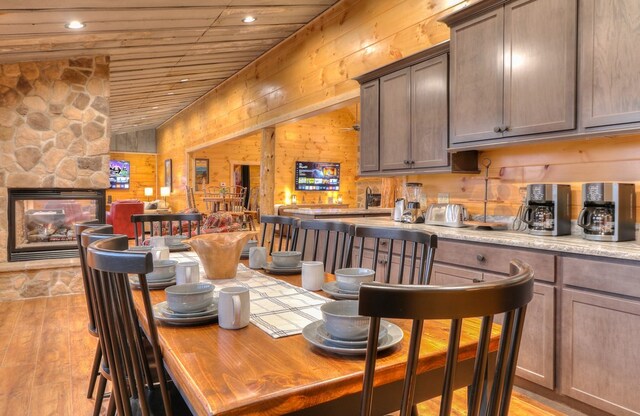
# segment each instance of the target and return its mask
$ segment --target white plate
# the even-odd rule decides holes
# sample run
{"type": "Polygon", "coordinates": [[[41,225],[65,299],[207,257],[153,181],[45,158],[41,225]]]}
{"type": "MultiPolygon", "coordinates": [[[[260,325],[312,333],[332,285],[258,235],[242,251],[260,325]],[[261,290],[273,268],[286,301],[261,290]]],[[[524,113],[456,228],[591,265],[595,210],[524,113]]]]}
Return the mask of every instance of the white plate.
{"type": "Polygon", "coordinates": [[[213,303],[203,311],[194,312],[188,313],[182,313],[174,311],[168,307],[168,303],[165,301],[157,304],[158,307],[161,313],[165,315],[166,317],[171,318],[183,319],[185,318],[206,316],[210,315],[217,314],[218,308],[217,303],[213,303]]]}
{"type": "Polygon", "coordinates": [[[329,282],[325,282],[322,286],[321,289],[326,293],[330,295],[336,299],[344,299],[357,300],[359,295],[358,296],[358,292],[348,292],[338,288],[337,286],[337,282],[333,281],[329,282]]]}
{"type": "Polygon", "coordinates": [[[164,302],[154,305],[153,310],[154,317],[159,321],[165,323],[175,325],[195,325],[207,323],[217,320],[218,315],[217,310],[213,313],[209,315],[193,317],[183,317],[177,318],[169,317],[164,314],[161,309],[161,304],[167,302],[164,302]]]}
{"type": "MultiPolygon", "coordinates": [[[[175,276],[171,279],[166,281],[156,282],[147,282],[148,288],[151,290],[157,290],[165,288],[176,284],[175,276]]],[[[130,283],[132,288],[137,289],[141,289],[140,283],[137,276],[132,276],[134,277],[130,277],[130,283]]]]}
{"type": "Polygon", "coordinates": [[[294,267],[290,268],[286,267],[282,267],[274,266],[273,263],[268,263],[262,268],[269,273],[276,274],[300,274],[301,272],[301,263],[299,263],[299,267],[294,267]]]}
{"type": "MultiPolygon", "coordinates": [[[[326,329],[323,320],[323,324],[319,325],[316,332],[318,336],[329,343],[329,345],[334,345],[339,347],[354,348],[366,348],[367,340],[359,340],[355,341],[336,338],[330,335],[326,329]]],[[[387,335],[388,331],[386,325],[381,325],[379,335],[379,344],[382,342],[383,338],[387,335]]]]}
{"type": "MultiPolygon", "coordinates": [[[[303,328],[302,335],[309,343],[323,350],[342,355],[362,355],[366,353],[366,345],[362,347],[343,347],[332,344],[332,342],[321,338],[318,334],[319,325],[323,325],[323,321],[319,320],[312,323],[303,328]]],[[[381,320],[381,327],[387,328],[387,334],[379,341],[378,348],[378,353],[396,345],[403,339],[403,332],[401,328],[394,324],[385,320],[381,320]]]]}
{"type": "Polygon", "coordinates": [[[177,279],[176,278],[175,272],[173,275],[167,277],[155,278],[150,278],[147,274],[147,282],[150,283],[162,283],[177,279]]]}
{"type": "Polygon", "coordinates": [[[190,250],[191,247],[188,245],[181,243],[173,245],[168,245],[170,252],[177,252],[186,251],[190,250]]]}

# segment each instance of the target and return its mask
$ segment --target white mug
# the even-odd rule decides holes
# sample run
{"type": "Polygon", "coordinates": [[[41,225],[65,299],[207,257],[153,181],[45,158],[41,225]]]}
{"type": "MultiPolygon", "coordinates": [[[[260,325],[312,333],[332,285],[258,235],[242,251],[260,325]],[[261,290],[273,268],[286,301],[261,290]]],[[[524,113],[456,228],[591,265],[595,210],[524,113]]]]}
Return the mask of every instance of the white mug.
{"type": "Polygon", "coordinates": [[[259,269],[265,266],[267,258],[267,254],[266,247],[251,247],[249,250],[249,267],[252,269],[259,269]]]}
{"type": "Polygon", "coordinates": [[[189,283],[195,283],[199,282],[199,263],[195,261],[188,261],[184,262],[178,262],[176,266],[176,283],[177,285],[189,283]]]}
{"type": "Polygon", "coordinates": [[[325,273],[324,266],[323,262],[317,261],[303,261],[302,264],[302,287],[307,290],[313,291],[317,291],[321,289],[324,282],[325,273]]]}
{"type": "Polygon", "coordinates": [[[246,327],[249,323],[250,317],[250,298],[249,289],[237,286],[235,287],[226,287],[220,290],[218,305],[218,319],[220,327],[226,329],[238,329],[246,327]]]}
{"type": "Polygon", "coordinates": [[[151,248],[151,251],[153,258],[154,261],[161,260],[165,260],[169,259],[169,257],[170,251],[168,247],[164,246],[157,246],[151,248]]]}

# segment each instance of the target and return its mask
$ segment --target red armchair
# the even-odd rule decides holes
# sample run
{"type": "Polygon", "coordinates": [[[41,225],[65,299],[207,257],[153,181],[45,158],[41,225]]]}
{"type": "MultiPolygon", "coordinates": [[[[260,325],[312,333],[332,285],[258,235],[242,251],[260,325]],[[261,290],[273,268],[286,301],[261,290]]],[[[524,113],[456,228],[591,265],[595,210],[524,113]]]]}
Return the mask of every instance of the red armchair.
{"type": "Polygon", "coordinates": [[[134,238],[134,226],[131,220],[131,216],[134,214],[144,214],[144,203],[137,200],[120,200],[118,201],[114,201],[111,205],[110,211],[106,214],[106,222],[112,225],[114,234],[125,234],[130,238],[134,238]]]}

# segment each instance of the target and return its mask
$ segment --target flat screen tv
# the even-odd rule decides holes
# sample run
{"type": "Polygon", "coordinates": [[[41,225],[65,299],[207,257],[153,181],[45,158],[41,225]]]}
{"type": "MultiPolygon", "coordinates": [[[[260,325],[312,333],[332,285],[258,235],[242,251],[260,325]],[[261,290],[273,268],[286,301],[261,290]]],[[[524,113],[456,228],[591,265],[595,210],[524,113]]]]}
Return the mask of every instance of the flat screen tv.
{"type": "Polygon", "coordinates": [[[109,171],[110,189],[129,189],[130,185],[130,165],[129,161],[119,160],[110,160],[109,165],[109,171]]]}
{"type": "Polygon", "coordinates": [[[338,191],[340,188],[340,164],[331,162],[303,162],[297,161],[295,168],[295,190],[300,191],[338,191]]]}

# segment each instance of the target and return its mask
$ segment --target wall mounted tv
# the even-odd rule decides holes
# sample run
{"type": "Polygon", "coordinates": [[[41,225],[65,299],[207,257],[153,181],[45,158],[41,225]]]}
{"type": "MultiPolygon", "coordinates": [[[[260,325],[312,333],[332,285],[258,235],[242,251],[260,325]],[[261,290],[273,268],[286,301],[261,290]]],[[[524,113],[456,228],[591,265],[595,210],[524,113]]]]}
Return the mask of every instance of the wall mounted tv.
{"type": "Polygon", "coordinates": [[[338,191],[340,188],[340,163],[324,162],[303,162],[297,161],[295,168],[295,190],[300,191],[338,191]]]}
{"type": "Polygon", "coordinates": [[[130,165],[129,161],[119,160],[110,160],[109,165],[109,171],[110,189],[129,189],[130,185],[130,165]]]}

